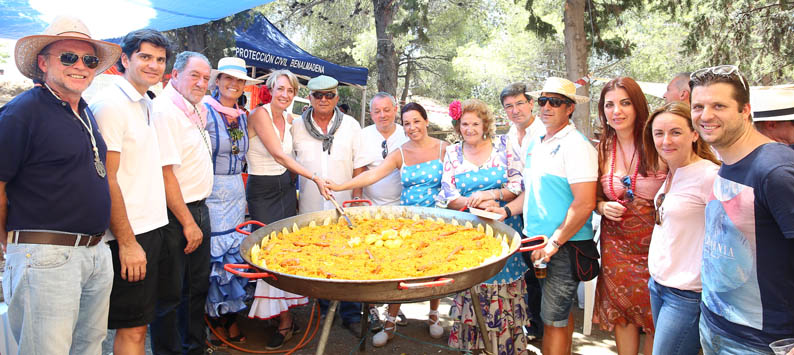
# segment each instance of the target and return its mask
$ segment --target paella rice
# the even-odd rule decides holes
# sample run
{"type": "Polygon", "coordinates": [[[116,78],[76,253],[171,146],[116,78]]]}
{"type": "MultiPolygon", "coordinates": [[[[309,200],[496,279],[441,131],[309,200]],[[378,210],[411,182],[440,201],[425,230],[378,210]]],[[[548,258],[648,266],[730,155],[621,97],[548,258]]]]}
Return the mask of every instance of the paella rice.
{"type": "Polygon", "coordinates": [[[317,278],[353,280],[378,280],[433,276],[456,272],[475,267],[500,256],[508,250],[505,236],[494,237],[490,226],[459,225],[455,222],[447,223],[440,219],[422,219],[416,216],[412,219],[376,216],[372,219],[367,215],[353,218],[355,227],[351,230],[344,222],[333,223],[328,219],[319,225],[313,222],[303,227],[293,226],[292,230],[283,229],[278,233],[274,231],[251,249],[251,259],[256,265],[281,273],[317,278]]]}

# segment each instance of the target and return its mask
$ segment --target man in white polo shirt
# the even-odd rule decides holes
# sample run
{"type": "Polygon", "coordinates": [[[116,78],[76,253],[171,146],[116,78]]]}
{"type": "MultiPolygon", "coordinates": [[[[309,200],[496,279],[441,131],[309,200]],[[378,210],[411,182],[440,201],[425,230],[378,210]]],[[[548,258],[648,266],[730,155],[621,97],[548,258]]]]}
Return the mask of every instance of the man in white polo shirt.
{"type": "Polygon", "coordinates": [[[209,213],[205,200],[212,192],[213,174],[209,136],[205,129],[206,115],[200,102],[207,90],[211,69],[208,59],[200,53],[186,51],[177,55],[169,84],[154,101],[154,117],[160,143],[169,220],[164,238],[158,287],[157,318],[152,324],[152,340],[154,352],[160,354],[202,354],[205,348],[204,306],[208,290],[210,265],[210,228],[209,213]]]}
{"type": "Polygon", "coordinates": [[[115,274],[110,299],[108,325],[109,329],[116,329],[113,354],[138,354],[144,352],[145,338],[148,324],[154,321],[159,258],[162,244],[162,227],[168,224],[166,199],[157,133],[151,118],[152,102],[146,94],[149,87],[158,83],[164,73],[167,59],[171,54],[169,41],[159,32],[148,28],[129,33],[121,40],[122,54],[117,66],[124,76],[113,76],[113,84],[98,94],[90,104],[100,130],[108,147],[107,162],[107,171],[111,200],[111,218],[110,231],[107,235],[112,254],[115,274]]]}
{"type": "MultiPolygon", "coordinates": [[[[362,130],[362,150],[366,160],[371,161],[365,168],[373,169],[381,164],[387,155],[396,150],[404,143],[408,141],[402,126],[396,123],[396,118],[398,111],[395,98],[389,94],[381,91],[373,96],[370,102],[370,113],[374,124],[366,127],[362,130]]],[[[399,205],[402,188],[400,181],[400,172],[396,169],[391,173],[376,183],[363,188],[363,197],[371,201],[375,206],[388,205],[399,205]]]]}
{"type": "Polygon", "coordinates": [[[541,317],[544,324],[542,354],[570,354],[573,326],[572,307],[578,283],[573,277],[570,257],[571,247],[566,242],[591,240],[593,236],[591,218],[596,202],[596,184],[598,176],[597,152],[586,137],[576,130],[568,121],[578,103],[587,103],[589,98],[575,94],[575,86],[568,79],[549,77],[542,90],[531,93],[537,100],[540,111],[539,117],[546,128],[545,133],[529,142],[525,167],[523,174],[525,190],[504,208],[493,209],[509,217],[514,210],[524,215],[524,234],[529,237],[540,235],[548,236],[549,240],[545,248],[533,251],[532,260],[536,262],[540,261],[547,264],[547,276],[542,283],[541,317]]]}

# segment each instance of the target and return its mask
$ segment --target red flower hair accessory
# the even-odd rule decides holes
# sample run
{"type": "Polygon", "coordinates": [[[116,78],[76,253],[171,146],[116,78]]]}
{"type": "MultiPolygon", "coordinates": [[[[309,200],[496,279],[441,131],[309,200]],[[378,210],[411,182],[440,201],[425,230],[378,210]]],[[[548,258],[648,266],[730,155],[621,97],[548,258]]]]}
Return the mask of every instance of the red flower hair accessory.
{"type": "Polygon", "coordinates": [[[272,100],[272,96],[269,89],[266,85],[260,85],[259,88],[259,93],[258,98],[260,103],[263,104],[267,104],[271,102],[272,100]]]}
{"type": "Polygon", "coordinates": [[[460,101],[456,100],[451,103],[450,102],[448,113],[451,118],[456,121],[460,119],[462,114],[462,105],[460,101]]]}

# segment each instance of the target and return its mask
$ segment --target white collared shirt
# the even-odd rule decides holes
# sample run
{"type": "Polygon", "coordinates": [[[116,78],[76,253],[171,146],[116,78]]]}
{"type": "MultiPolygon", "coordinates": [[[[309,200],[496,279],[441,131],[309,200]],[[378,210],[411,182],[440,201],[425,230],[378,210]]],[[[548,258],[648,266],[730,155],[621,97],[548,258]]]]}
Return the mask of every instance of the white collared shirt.
{"type": "Polygon", "coordinates": [[[507,133],[510,146],[515,151],[520,153],[521,160],[524,165],[526,165],[527,148],[532,139],[545,134],[546,130],[545,126],[539,118],[535,117],[530,125],[526,127],[524,137],[519,142],[518,137],[518,127],[512,123],[507,133]]]}
{"type": "MultiPolygon", "coordinates": [[[[185,204],[208,198],[212,190],[214,172],[212,164],[209,135],[204,127],[199,127],[194,123],[172,102],[168,92],[174,89],[169,82],[162,94],[153,100],[153,116],[161,149],[162,165],[174,165],[173,170],[178,181],[185,204]]],[[[187,108],[196,107],[182,97],[187,108]]]]}
{"type": "MultiPolygon", "coordinates": [[[[127,216],[134,234],[139,235],[168,224],[166,200],[162,172],[161,155],[155,126],[151,119],[152,101],[147,95],[141,95],[123,76],[114,76],[112,84],[93,97],[90,106],[109,151],[120,152],[120,158],[117,179],[124,201],[127,216]]],[[[116,238],[108,231],[108,240],[116,238]]]]}
{"type": "MultiPolygon", "coordinates": [[[[361,140],[361,128],[358,122],[350,116],[344,114],[339,129],[335,133],[330,153],[322,150],[322,141],[312,137],[307,130],[303,118],[295,118],[291,130],[296,161],[313,173],[338,183],[342,183],[352,179],[353,170],[364,166],[368,163],[364,157],[360,148],[361,140]]],[[[332,203],[324,199],[313,182],[301,176],[299,184],[299,213],[305,213],[335,208],[332,203]]],[[[352,192],[348,190],[331,193],[339,203],[352,199],[352,192]]],[[[330,128],[333,123],[329,123],[330,128]]]]}
{"type": "MultiPolygon", "coordinates": [[[[394,169],[389,175],[371,185],[364,187],[363,192],[363,197],[373,202],[374,206],[389,205],[399,205],[402,188],[400,177],[400,173],[398,169],[394,169]]],[[[362,131],[362,149],[365,156],[365,160],[369,161],[367,168],[371,170],[377,167],[384,161],[382,144],[384,140],[383,136],[374,124],[364,128],[362,131]]],[[[397,124],[395,130],[386,141],[387,154],[395,151],[408,140],[401,125],[397,124]]]]}

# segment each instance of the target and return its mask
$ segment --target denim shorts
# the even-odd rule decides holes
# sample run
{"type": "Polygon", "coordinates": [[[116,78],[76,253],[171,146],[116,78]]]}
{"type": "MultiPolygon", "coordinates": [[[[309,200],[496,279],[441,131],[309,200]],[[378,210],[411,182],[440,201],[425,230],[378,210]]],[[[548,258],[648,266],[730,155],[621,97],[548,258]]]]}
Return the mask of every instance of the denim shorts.
{"type": "Polygon", "coordinates": [[[568,320],[571,308],[575,301],[575,296],[579,282],[573,278],[572,269],[569,255],[571,247],[566,244],[560,247],[557,253],[552,256],[547,264],[547,277],[540,280],[542,290],[541,309],[541,317],[545,325],[556,327],[566,327],[568,324],[568,320]]]}

